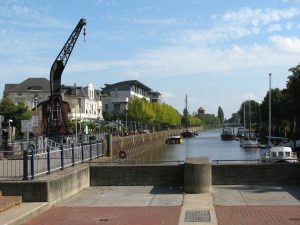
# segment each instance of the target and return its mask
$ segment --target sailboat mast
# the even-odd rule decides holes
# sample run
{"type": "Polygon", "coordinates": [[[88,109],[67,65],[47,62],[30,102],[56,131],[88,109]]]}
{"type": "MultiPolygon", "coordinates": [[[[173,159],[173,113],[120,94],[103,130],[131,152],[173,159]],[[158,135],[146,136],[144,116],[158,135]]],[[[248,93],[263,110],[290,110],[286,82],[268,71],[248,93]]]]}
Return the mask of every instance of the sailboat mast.
{"type": "Polygon", "coordinates": [[[244,105],[243,110],[244,108],[244,127],[246,130],[246,120],[245,116],[246,114],[245,109],[245,105],[246,103],[245,101],[243,107],[244,105]]]}
{"type": "Polygon", "coordinates": [[[187,122],[188,120],[188,114],[187,103],[188,99],[187,101],[187,96],[186,94],[185,103],[185,122],[186,120],[185,128],[189,127],[188,126],[187,122]]]}
{"type": "Polygon", "coordinates": [[[252,128],[251,119],[251,102],[249,97],[249,128],[250,132],[252,128]]]}
{"type": "Polygon", "coordinates": [[[268,132],[269,131],[268,143],[270,146],[271,131],[271,75],[273,74],[269,73],[269,128],[268,132]]]}

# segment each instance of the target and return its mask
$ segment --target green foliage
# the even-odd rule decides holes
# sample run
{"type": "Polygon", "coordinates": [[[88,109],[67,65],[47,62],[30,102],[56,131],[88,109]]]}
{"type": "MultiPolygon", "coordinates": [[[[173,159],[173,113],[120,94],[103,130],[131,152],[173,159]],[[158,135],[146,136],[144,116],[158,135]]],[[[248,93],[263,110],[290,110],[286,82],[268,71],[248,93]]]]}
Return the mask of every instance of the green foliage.
{"type": "Polygon", "coordinates": [[[32,111],[28,109],[28,106],[27,106],[23,103],[16,105],[14,103],[10,98],[6,97],[2,99],[0,103],[0,113],[3,117],[4,115],[4,121],[2,124],[3,127],[7,127],[8,121],[10,119],[14,121],[11,124],[11,126],[16,127],[17,131],[19,131],[20,133],[21,127],[21,120],[30,120],[32,116],[32,111]]]}
{"type": "Polygon", "coordinates": [[[218,117],[220,121],[221,125],[224,121],[224,113],[221,107],[219,105],[218,110],[218,117]]]}
{"type": "Polygon", "coordinates": [[[197,118],[199,118],[203,126],[219,126],[221,125],[220,122],[219,118],[217,117],[213,114],[199,114],[198,113],[197,118]]]}
{"type": "Polygon", "coordinates": [[[141,99],[136,97],[129,102],[128,107],[128,117],[130,120],[139,122],[145,125],[149,125],[158,128],[170,126],[180,126],[181,124],[181,116],[176,109],[164,103],[153,103],[149,102],[145,99],[141,99]]]}

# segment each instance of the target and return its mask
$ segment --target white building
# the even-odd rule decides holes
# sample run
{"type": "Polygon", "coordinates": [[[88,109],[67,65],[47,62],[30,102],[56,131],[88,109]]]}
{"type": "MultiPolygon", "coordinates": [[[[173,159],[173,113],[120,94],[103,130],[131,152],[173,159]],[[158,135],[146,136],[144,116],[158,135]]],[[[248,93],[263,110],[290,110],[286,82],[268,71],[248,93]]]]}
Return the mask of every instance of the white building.
{"type": "Polygon", "coordinates": [[[90,83],[85,87],[76,86],[76,84],[73,86],[68,86],[62,85],[62,94],[63,100],[68,102],[70,106],[71,110],[68,116],[69,119],[76,119],[77,121],[98,120],[103,120],[101,94],[100,90],[96,90],[93,85],[90,83]]]}
{"type": "Polygon", "coordinates": [[[160,101],[161,94],[159,92],[155,92],[150,88],[140,82],[136,80],[130,80],[112,84],[105,84],[105,86],[102,90],[102,103],[104,107],[103,110],[104,112],[113,113],[121,113],[128,109],[128,104],[133,97],[135,96],[139,98],[144,98],[149,101],[155,102],[160,101]]]}

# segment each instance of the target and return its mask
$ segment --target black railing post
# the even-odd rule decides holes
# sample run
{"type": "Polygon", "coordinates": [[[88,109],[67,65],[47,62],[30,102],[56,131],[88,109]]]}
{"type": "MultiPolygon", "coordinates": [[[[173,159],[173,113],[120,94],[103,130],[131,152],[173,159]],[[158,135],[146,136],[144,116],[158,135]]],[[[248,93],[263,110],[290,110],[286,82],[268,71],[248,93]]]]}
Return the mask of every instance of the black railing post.
{"type": "Polygon", "coordinates": [[[89,142],[90,148],[89,150],[90,154],[90,162],[92,159],[92,142],[89,142]]]}
{"type": "Polygon", "coordinates": [[[27,149],[24,149],[23,142],[23,140],[21,140],[21,149],[23,153],[23,180],[28,180],[28,154],[27,149]]]}
{"type": "Polygon", "coordinates": [[[61,145],[60,150],[61,150],[60,155],[61,153],[61,170],[65,169],[64,168],[64,154],[63,145],[61,145]]]}
{"type": "Polygon", "coordinates": [[[100,142],[98,139],[97,141],[96,144],[97,142],[96,149],[96,157],[99,158],[99,154],[100,142]]]}
{"type": "Polygon", "coordinates": [[[51,170],[51,168],[50,165],[51,167],[50,160],[50,148],[48,145],[47,150],[47,175],[49,175],[51,170]]]}
{"type": "Polygon", "coordinates": [[[34,158],[35,150],[33,146],[31,148],[31,176],[33,180],[34,178],[34,174],[35,176],[34,171],[34,158]]]}
{"type": "Polygon", "coordinates": [[[73,143],[71,147],[72,161],[72,166],[75,166],[75,148],[73,143]]]}
{"type": "Polygon", "coordinates": [[[82,164],[84,161],[84,147],[82,142],[81,147],[81,152],[82,164]]]}

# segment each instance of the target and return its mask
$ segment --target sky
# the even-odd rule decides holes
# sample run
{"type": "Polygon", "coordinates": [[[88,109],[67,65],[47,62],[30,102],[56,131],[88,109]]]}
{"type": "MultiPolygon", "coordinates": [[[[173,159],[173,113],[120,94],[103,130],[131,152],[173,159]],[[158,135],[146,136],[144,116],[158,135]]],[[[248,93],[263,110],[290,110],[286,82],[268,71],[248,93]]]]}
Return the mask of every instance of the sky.
{"type": "Polygon", "coordinates": [[[98,89],[110,84],[127,80],[138,80],[152,89],[161,93],[163,102],[172,106],[182,113],[185,106],[185,96],[188,95],[188,112],[193,113],[201,106],[210,114],[217,114],[219,105],[223,110],[226,118],[230,118],[232,114],[238,111],[243,101],[251,99],[261,103],[269,88],[269,73],[272,73],[272,88],[285,88],[290,68],[298,65],[300,58],[300,0],[254,0],[250,1],[232,0],[92,0],[77,1],[53,0],[49,1],[39,0],[0,0],[0,98],[6,83],[19,83],[30,77],[42,77],[50,79],[50,67],[81,17],[86,19],[86,42],[81,34],[78,40],[62,76],[62,84],[68,85],[87,86],[90,82],[98,89]]]}

